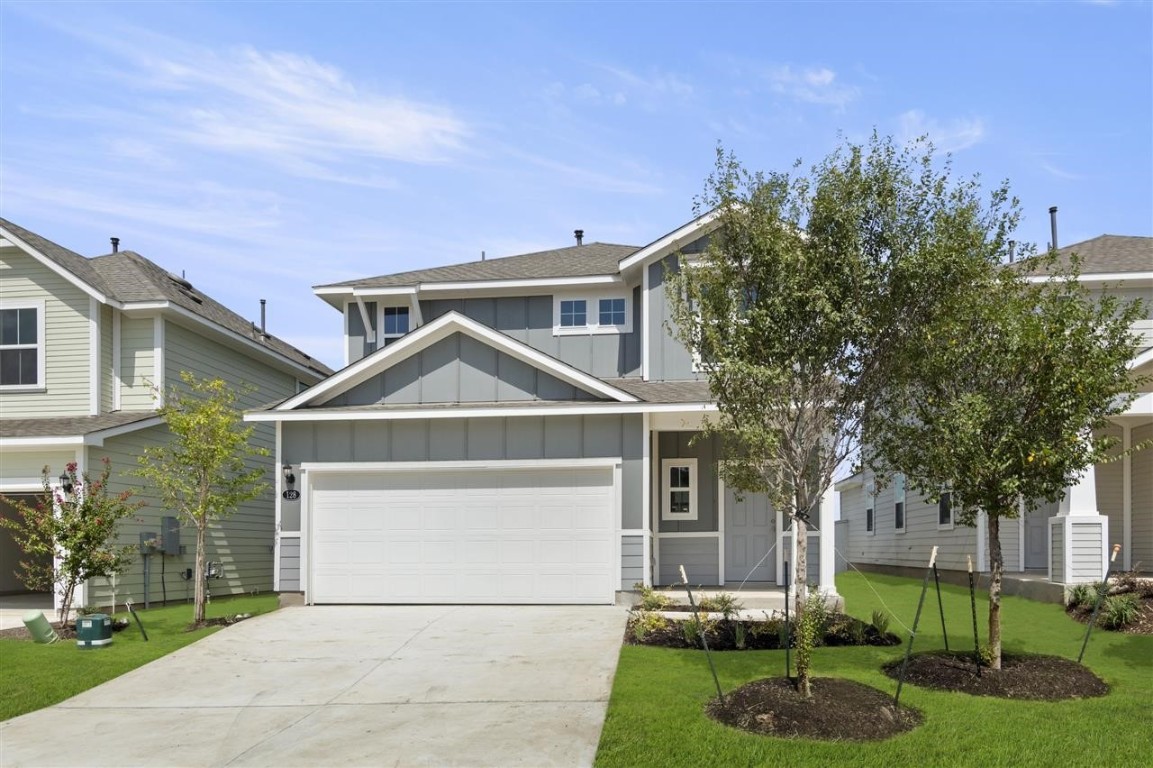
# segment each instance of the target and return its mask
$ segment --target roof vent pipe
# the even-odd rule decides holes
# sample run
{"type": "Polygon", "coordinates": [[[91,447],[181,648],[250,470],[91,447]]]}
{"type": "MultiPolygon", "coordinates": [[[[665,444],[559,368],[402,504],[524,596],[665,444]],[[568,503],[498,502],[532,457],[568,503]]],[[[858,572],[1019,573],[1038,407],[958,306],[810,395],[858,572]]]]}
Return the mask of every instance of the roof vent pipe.
{"type": "Polygon", "coordinates": [[[112,252],[117,253],[119,249],[119,245],[120,239],[117,237],[111,237],[110,239],[112,247],[112,252]]]}
{"type": "Polygon", "coordinates": [[[1014,263],[1015,259],[1015,252],[1017,244],[1015,240],[1009,240],[1008,243],[1008,257],[1009,263],[1014,263]]]}
{"type": "Polygon", "coordinates": [[[262,336],[267,336],[266,329],[266,299],[261,298],[260,301],[260,331],[262,336]]]}
{"type": "Polygon", "coordinates": [[[481,261],[485,261],[486,259],[486,254],[484,250],[482,250],[481,253],[481,261]]]}
{"type": "Polygon", "coordinates": [[[1057,206],[1050,206],[1049,211],[1051,222],[1051,249],[1055,251],[1058,247],[1057,230],[1057,206]]]}
{"type": "Polygon", "coordinates": [[[576,241],[576,245],[579,246],[583,245],[584,229],[575,229],[574,232],[574,236],[576,241]]]}

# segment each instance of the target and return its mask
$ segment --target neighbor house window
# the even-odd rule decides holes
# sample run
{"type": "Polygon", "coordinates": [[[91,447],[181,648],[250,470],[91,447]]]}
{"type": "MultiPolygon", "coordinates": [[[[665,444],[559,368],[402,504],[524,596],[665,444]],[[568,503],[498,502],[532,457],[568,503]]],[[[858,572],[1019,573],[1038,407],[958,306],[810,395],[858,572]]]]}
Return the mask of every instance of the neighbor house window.
{"type": "Polygon", "coordinates": [[[409,307],[383,307],[383,332],[382,336],[386,339],[393,338],[397,338],[406,334],[410,330],[409,311],[409,307]]]}
{"type": "Polygon", "coordinates": [[[11,389],[36,389],[44,387],[44,308],[42,302],[30,302],[14,305],[8,304],[0,309],[0,387],[11,389]]]}
{"type": "Polygon", "coordinates": [[[680,520],[694,520],[698,519],[697,506],[697,459],[668,459],[662,461],[663,488],[662,499],[662,519],[671,521],[680,520]]]}
{"type": "Polygon", "coordinates": [[[938,528],[952,529],[954,525],[953,521],[952,494],[950,491],[943,491],[940,496],[938,503],[938,528]]]}
{"type": "Polygon", "coordinates": [[[870,506],[866,508],[865,517],[865,529],[868,534],[875,534],[874,506],[870,506]]]}
{"type": "Polygon", "coordinates": [[[894,518],[895,528],[897,532],[904,532],[906,525],[905,517],[906,505],[905,478],[903,474],[898,474],[894,479],[894,518]]]}

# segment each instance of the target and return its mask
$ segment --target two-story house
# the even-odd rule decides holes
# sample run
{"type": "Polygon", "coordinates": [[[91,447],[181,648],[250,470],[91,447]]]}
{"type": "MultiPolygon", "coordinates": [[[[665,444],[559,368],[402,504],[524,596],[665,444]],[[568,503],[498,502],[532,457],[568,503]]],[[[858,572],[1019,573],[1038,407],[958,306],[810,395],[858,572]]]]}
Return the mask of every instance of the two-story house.
{"type": "MultiPolygon", "coordinates": [[[[53,484],[71,461],[98,479],[106,456],[111,462],[113,492],[131,488],[146,505],[121,526],[124,544],[137,544],[143,534],[161,544],[152,557],[148,584],[142,558],[118,580],[118,603],[129,597],[141,603],[148,588],[152,600],[183,598],[191,586],[181,575],[194,565],[195,536],[182,533],[174,512],[163,508],[141,479],[131,475],[143,450],[169,438],[157,410],[160,400],[184,371],[255,388],[240,395],[245,408],[285,398],[323,379],[331,370],[200,292],[193,284],[135,253],[117,250],[94,258],[85,257],[0,218],[0,494],[13,499],[42,491],[42,469],[48,466],[53,484]]],[[[271,490],[211,529],[207,557],[222,566],[212,585],[213,593],[236,593],[273,588],[274,511],[271,490]]],[[[0,530],[0,595],[24,591],[14,572],[23,555],[7,530],[0,530]]],[[[95,578],[74,604],[109,605],[111,584],[95,578]]],[[[271,450],[274,446],[274,427],[260,424],[253,440],[271,450]]],[[[275,474],[271,457],[253,460],[275,474]]],[[[0,515],[13,516],[14,511],[7,502],[0,504],[0,515]]]]}
{"type": "MultiPolygon", "coordinates": [[[[694,584],[781,583],[784,563],[793,561],[783,521],[762,495],[738,496],[721,481],[716,444],[694,438],[714,405],[692,355],[670,332],[664,277],[705,246],[713,219],[706,215],[643,247],[588,242],[553,250],[318,286],[315,293],[343,314],[348,366],[322,383],[246,418],[277,424],[277,462],[290,467],[298,500],[279,500],[277,590],[302,593],[307,603],[608,603],[636,584],[668,585],[678,582],[681,564],[694,584]]],[[[831,491],[816,527],[831,534],[810,538],[810,579],[834,592],[831,491]]]]}
{"type": "MultiPolygon", "coordinates": [[[[1036,510],[999,526],[1006,573],[1035,573],[1058,585],[1100,581],[1113,543],[1123,546],[1116,566],[1128,569],[1139,565],[1147,571],[1153,568],[1153,449],[1137,451],[1119,460],[1101,464],[1083,474],[1078,484],[1066,489],[1061,503],[1042,503],[1036,510]]],[[[988,568],[987,535],[982,518],[976,528],[955,525],[948,499],[932,502],[906,491],[900,475],[880,491],[869,472],[862,472],[839,483],[842,519],[849,522],[847,557],[858,564],[913,569],[920,574],[931,546],[939,545],[938,567],[948,570],[965,570],[969,554],[981,571],[988,568]]],[[[1059,250],[1065,260],[1074,252],[1080,257],[1080,280],[1092,291],[1107,290],[1126,299],[1142,299],[1148,312],[1153,312],[1153,238],[1103,235],[1059,250]]],[[[1153,396],[1147,383],[1136,390],[1136,397],[1125,412],[1112,418],[1106,432],[1117,439],[1118,449],[1127,449],[1153,439],[1153,396]]],[[[1133,329],[1140,338],[1129,366],[1135,381],[1153,375],[1153,315],[1148,315],[1133,329]]],[[[1029,279],[1039,281],[1050,279],[1044,272],[1034,270],[1029,279]]]]}

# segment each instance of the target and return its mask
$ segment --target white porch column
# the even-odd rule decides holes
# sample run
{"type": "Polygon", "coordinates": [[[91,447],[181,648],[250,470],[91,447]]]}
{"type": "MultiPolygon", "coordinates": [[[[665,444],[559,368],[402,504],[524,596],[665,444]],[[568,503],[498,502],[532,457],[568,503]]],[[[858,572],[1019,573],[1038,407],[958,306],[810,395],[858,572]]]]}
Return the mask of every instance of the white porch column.
{"type": "Polygon", "coordinates": [[[1057,516],[1049,518],[1050,556],[1050,577],[1052,581],[1067,584],[1090,583],[1098,581],[1103,577],[1108,562],[1108,518],[1099,513],[1097,505],[1095,467],[1091,466],[1082,473],[1077,483],[1069,487],[1059,505],[1057,516]]]}
{"type": "Polygon", "coordinates": [[[835,570],[836,560],[835,549],[834,488],[831,483],[821,498],[819,507],[818,524],[821,534],[819,538],[819,563],[818,582],[820,590],[827,596],[837,596],[835,580],[835,570]]]}

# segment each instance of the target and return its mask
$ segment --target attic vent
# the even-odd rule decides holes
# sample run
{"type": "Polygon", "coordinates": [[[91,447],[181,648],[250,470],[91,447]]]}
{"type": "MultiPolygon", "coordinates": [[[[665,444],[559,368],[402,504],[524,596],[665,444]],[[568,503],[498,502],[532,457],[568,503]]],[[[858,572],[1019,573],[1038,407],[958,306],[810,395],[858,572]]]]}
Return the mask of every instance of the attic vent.
{"type": "Polygon", "coordinates": [[[184,278],[167,272],[167,277],[176,285],[185,290],[193,290],[192,284],[184,278]]]}
{"type": "Polygon", "coordinates": [[[171,282],[178,287],[182,295],[194,302],[198,304],[203,304],[203,299],[195,293],[193,285],[183,277],[179,277],[171,273],[166,273],[171,282]]]}

